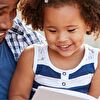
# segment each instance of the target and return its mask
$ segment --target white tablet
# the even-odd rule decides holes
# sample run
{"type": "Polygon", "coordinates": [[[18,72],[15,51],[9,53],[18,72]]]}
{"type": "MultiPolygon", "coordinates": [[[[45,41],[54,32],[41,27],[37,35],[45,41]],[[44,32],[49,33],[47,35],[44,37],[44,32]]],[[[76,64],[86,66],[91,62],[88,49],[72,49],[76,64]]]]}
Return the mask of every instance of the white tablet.
{"type": "Polygon", "coordinates": [[[58,89],[46,87],[40,86],[36,91],[36,92],[33,97],[32,100],[97,100],[97,99],[89,95],[82,93],[68,90],[58,89]]]}

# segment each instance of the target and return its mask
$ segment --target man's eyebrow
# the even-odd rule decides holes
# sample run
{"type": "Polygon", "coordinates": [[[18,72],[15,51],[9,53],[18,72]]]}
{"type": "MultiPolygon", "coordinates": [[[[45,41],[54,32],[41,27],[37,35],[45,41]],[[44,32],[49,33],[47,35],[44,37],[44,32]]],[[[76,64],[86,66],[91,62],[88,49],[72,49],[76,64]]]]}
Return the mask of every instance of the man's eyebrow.
{"type": "Polygon", "coordinates": [[[0,8],[0,10],[2,10],[6,8],[8,8],[8,6],[6,5],[1,5],[0,8]]]}

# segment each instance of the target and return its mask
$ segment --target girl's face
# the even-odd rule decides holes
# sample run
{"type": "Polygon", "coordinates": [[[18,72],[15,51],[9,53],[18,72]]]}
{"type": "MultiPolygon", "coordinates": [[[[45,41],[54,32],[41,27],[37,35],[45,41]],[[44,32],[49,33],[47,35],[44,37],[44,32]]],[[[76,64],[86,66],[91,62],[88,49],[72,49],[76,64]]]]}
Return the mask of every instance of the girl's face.
{"type": "Polygon", "coordinates": [[[6,33],[6,31],[12,27],[13,19],[15,18],[16,14],[17,0],[0,0],[0,44],[5,37],[6,33]]]}
{"type": "Polygon", "coordinates": [[[43,26],[45,34],[49,47],[49,49],[61,55],[66,57],[69,56],[70,56],[79,50],[80,50],[82,44],[84,40],[84,36],[86,32],[90,30],[89,26],[85,24],[85,23],[81,16],[80,15],[80,9],[79,11],[78,7],[67,5],[65,6],[64,6],[57,8],[51,7],[47,7],[45,8],[44,21],[44,28],[43,26]]]}

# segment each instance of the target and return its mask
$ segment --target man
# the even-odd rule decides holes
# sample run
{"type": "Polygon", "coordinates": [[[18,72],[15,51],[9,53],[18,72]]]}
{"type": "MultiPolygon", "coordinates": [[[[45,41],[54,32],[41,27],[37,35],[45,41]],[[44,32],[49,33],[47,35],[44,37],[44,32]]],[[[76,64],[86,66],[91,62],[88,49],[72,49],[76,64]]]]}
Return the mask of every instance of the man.
{"type": "MultiPolygon", "coordinates": [[[[30,42],[31,40],[29,42],[29,38],[27,38],[27,39],[22,36],[30,37],[29,34],[27,35],[23,33],[23,28],[24,29],[26,30],[26,28],[22,26],[21,26],[21,22],[19,25],[16,23],[19,23],[17,19],[17,17],[14,21],[14,26],[13,23],[13,19],[15,18],[16,14],[17,2],[18,4],[19,0],[0,0],[0,100],[7,100],[8,98],[8,93],[10,81],[11,79],[16,66],[16,60],[17,62],[19,55],[20,57],[20,54],[26,46],[31,44],[32,43],[36,43],[37,41],[37,40],[36,38],[36,42],[30,42]],[[21,39],[20,41],[20,35],[19,35],[21,32],[21,39]],[[13,28],[11,28],[12,26],[13,24],[13,28]],[[6,38],[5,40],[5,36],[7,36],[6,38]],[[18,42],[19,44],[19,45],[17,44],[18,42]],[[20,28],[17,27],[19,27],[20,25],[20,28]],[[9,31],[7,30],[10,29],[9,31]],[[18,34],[18,39],[17,37],[18,34]],[[24,38],[24,43],[23,41],[24,38]],[[21,28],[22,30],[20,30],[21,28]],[[21,40],[22,42],[20,42],[21,40]],[[13,54],[14,52],[14,56],[13,54]],[[6,35],[7,34],[9,35],[6,35]],[[17,35],[14,35],[15,34],[17,35]]],[[[25,32],[27,33],[27,31],[24,31],[25,32]]]]}

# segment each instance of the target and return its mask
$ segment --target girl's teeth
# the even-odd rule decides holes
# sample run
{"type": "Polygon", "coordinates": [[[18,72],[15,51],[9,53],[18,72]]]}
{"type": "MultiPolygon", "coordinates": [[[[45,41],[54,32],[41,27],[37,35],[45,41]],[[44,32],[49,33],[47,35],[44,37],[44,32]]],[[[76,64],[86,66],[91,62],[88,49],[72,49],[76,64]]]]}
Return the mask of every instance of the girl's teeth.
{"type": "Polygon", "coordinates": [[[68,45],[66,46],[60,46],[65,48],[69,46],[68,45]]]}

